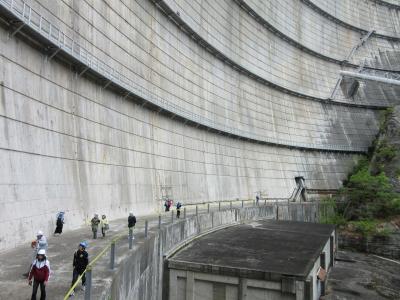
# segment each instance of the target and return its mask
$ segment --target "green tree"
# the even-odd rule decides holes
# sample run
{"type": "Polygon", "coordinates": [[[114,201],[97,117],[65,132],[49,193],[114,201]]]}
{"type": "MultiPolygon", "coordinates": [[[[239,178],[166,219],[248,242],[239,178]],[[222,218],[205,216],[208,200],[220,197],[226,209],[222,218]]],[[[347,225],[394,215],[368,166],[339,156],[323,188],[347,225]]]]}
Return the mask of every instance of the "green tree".
{"type": "Polygon", "coordinates": [[[387,176],[382,172],[375,176],[371,175],[367,164],[362,163],[356,172],[351,176],[342,192],[347,202],[343,212],[344,217],[349,220],[363,220],[377,218],[383,218],[398,213],[399,203],[399,196],[393,190],[393,188],[387,176]]]}

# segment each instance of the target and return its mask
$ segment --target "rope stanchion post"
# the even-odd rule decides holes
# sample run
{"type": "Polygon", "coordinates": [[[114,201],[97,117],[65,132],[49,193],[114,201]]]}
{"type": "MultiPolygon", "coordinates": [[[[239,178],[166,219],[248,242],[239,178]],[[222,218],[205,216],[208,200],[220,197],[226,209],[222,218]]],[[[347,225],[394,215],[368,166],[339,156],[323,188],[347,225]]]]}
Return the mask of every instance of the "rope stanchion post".
{"type": "Polygon", "coordinates": [[[110,254],[110,269],[113,270],[114,270],[115,266],[115,246],[116,244],[114,240],[111,245],[110,254]]]}
{"type": "Polygon", "coordinates": [[[241,202],[241,206],[243,209],[244,205],[244,200],[242,200],[241,202]]]}
{"type": "Polygon", "coordinates": [[[86,276],[85,291],[84,300],[89,300],[91,299],[91,295],[92,279],[92,269],[89,267],[86,271],[86,276]]]}
{"type": "Polygon", "coordinates": [[[218,205],[218,209],[220,212],[221,208],[221,202],[219,202],[218,205]]]}
{"type": "Polygon", "coordinates": [[[131,228],[129,228],[129,235],[128,239],[129,245],[129,249],[132,249],[133,245],[133,229],[131,228]]]}
{"type": "Polygon", "coordinates": [[[186,208],[185,206],[183,211],[184,215],[184,219],[186,219],[186,208]]]}
{"type": "Polygon", "coordinates": [[[162,217],[160,214],[158,217],[158,229],[160,230],[161,229],[161,225],[162,217]]]}
{"type": "Polygon", "coordinates": [[[96,256],[89,264],[84,272],[78,277],[76,281],[70,288],[63,299],[63,300],[67,300],[69,299],[71,294],[77,286],[80,281],[85,273],[87,278],[86,281],[86,285],[84,298],[85,300],[90,298],[90,295],[86,296],[86,293],[91,293],[92,278],[92,274],[91,272],[93,267],[97,262],[99,259],[103,257],[110,247],[111,247],[111,252],[113,252],[113,255],[109,257],[114,257],[114,262],[115,260],[115,245],[117,241],[126,236],[125,233],[122,233],[115,237],[113,241],[98,254],[96,256]],[[90,291],[86,291],[88,289],[90,291]]]}
{"type": "Polygon", "coordinates": [[[195,209],[196,207],[196,217],[198,214],[198,206],[196,205],[195,209]]]}
{"type": "Polygon", "coordinates": [[[144,235],[146,239],[148,236],[148,220],[145,220],[145,230],[144,235]]]}
{"type": "Polygon", "coordinates": [[[210,211],[210,203],[208,203],[207,206],[207,213],[211,212],[210,211]]]}

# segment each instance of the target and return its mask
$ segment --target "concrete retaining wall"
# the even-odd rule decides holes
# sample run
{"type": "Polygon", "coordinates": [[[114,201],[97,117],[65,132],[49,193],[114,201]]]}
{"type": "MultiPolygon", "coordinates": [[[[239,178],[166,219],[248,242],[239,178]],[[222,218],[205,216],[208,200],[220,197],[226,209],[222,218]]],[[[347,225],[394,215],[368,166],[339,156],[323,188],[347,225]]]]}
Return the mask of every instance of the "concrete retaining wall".
{"type": "Polygon", "coordinates": [[[400,259],[400,233],[396,232],[384,237],[371,237],[365,238],[358,236],[339,235],[339,246],[344,249],[351,249],[363,252],[379,255],[390,258],[396,259],[400,259]]]}
{"type": "MultiPolygon", "coordinates": [[[[162,275],[163,271],[164,256],[167,254],[172,254],[171,250],[177,250],[179,245],[207,232],[209,230],[216,229],[222,226],[228,226],[248,221],[260,219],[276,218],[276,213],[277,209],[276,205],[263,206],[212,212],[208,214],[201,214],[197,216],[192,216],[173,224],[168,225],[158,232],[153,235],[140,247],[134,251],[124,261],[120,262],[119,266],[113,277],[111,287],[108,293],[104,293],[105,295],[103,299],[126,299],[157,300],[162,299],[163,279],[162,275]]],[[[315,212],[317,208],[317,204],[307,203],[303,205],[279,204],[279,210],[281,211],[280,216],[286,220],[292,220],[292,216],[296,216],[295,219],[301,221],[300,215],[302,215],[304,221],[315,221],[315,212]]],[[[105,291],[109,288],[105,286],[105,291]]]]}

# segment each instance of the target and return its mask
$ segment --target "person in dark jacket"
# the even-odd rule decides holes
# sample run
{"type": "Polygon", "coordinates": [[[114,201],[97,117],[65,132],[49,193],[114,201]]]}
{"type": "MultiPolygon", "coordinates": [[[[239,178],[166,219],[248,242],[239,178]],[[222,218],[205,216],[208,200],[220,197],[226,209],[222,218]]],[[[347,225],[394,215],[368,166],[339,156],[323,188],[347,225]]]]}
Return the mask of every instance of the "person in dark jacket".
{"type": "Polygon", "coordinates": [[[91,226],[93,234],[93,239],[97,239],[97,237],[98,227],[100,223],[100,218],[99,220],[98,214],[95,214],[93,218],[91,220],[91,226]]]}
{"type": "MultiPolygon", "coordinates": [[[[82,290],[85,290],[86,275],[84,272],[89,262],[89,257],[87,251],[86,253],[87,243],[83,241],[79,245],[78,250],[74,253],[73,262],[73,276],[71,286],[72,287],[78,279],[80,275],[84,274],[83,275],[81,279],[82,281],[82,290]]],[[[74,289],[70,296],[74,296],[75,289],[74,289]]]]}
{"type": "Polygon", "coordinates": [[[180,218],[182,204],[179,202],[177,202],[176,207],[176,217],[179,218],[180,218]]]}
{"type": "Polygon", "coordinates": [[[128,220],[128,228],[129,230],[133,230],[133,229],[135,226],[136,222],[136,218],[133,214],[132,211],[129,215],[128,220]]]}
{"type": "Polygon", "coordinates": [[[165,208],[165,212],[168,212],[170,208],[169,201],[167,198],[164,203],[165,208]]]}
{"type": "Polygon", "coordinates": [[[37,254],[37,258],[33,261],[28,277],[28,281],[29,285],[32,285],[32,278],[33,280],[33,287],[31,300],[36,300],[36,296],[38,288],[40,285],[41,295],[40,300],[46,300],[46,290],[45,290],[50,274],[50,263],[46,257],[46,252],[44,249],[40,249],[37,254]]]}
{"type": "Polygon", "coordinates": [[[64,221],[64,217],[65,213],[63,212],[59,212],[56,217],[56,228],[54,233],[54,237],[56,234],[60,234],[61,235],[63,229],[64,221]]]}

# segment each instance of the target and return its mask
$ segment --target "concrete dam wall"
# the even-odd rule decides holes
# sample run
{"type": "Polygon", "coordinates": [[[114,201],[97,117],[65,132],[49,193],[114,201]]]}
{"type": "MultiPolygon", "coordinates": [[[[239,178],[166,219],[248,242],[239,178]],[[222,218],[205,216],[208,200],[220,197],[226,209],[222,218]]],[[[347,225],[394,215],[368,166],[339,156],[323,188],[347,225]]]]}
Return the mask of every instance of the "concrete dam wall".
{"type": "Polygon", "coordinates": [[[372,98],[367,87],[361,87],[361,97],[348,98],[339,87],[336,97],[331,97],[342,71],[357,72],[364,61],[367,67],[398,70],[394,54],[399,45],[396,20],[397,8],[378,1],[360,1],[359,9],[370,13],[351,14],[351,5],[331,7],[322,5],[323,1],[287,1],[235,0],[210,1],[174,0],[100,1],[0,0],[0,243],[0,250],[8,249],[29,240],[39,228],[52,233],[57,211],[67,211],[67,230],[79,227],[94,213],[104,213],[111,219],[125,217],[130,210],[139,216],[160,210],[162,191],[167,188],[173,198],[184,203],[254,198],[256,191],[265,191],[270,198],[287,198],[295,186],[294,176],[305,176],[308,187],[318,189],[338,189],[361,154],[365,153],[378,131],[380,110],[394,102],[394,92],[376,88],[372,98]],[[365,44],[348,57],[363,35],[371,29],[376,30],[365,44]],[[389,23],[374,21],[383,18],[389,23]]]}

